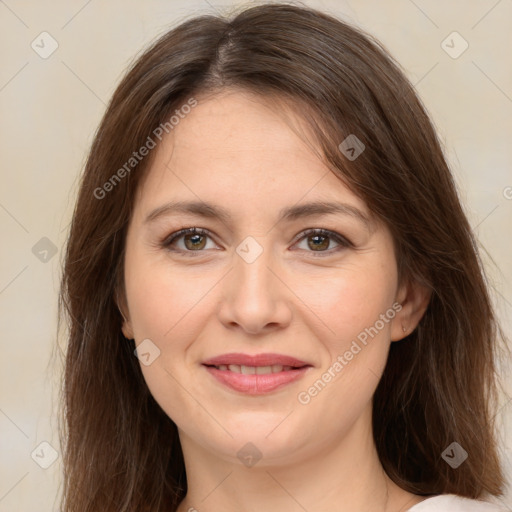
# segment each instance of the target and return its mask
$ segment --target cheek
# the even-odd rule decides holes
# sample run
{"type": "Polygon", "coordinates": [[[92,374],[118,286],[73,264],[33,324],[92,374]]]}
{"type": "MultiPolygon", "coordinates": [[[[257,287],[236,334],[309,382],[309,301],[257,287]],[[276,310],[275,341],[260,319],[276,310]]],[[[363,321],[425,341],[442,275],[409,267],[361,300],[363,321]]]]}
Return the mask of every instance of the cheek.
{"type": "MultiPolygon", "coordinates": [[[[215,304],[215,298],[223,285],[221,278],[224,272],[199,266],[179,272],[171,263],[165,260],[153,261],[140,251],[134,250],[127,256],[125,278],[128,303],[135,339],[139,341],[146,338],[154,339],[159,345],[168,349],[182,349],[200,334],[201,329],[211,318],[219,304],[215,304]],[[174,341],[169,348],[169,340],[174,341]]],[[[292,284],[293,294],[287,294],[284,290],[282,299],[287,301],[299,323],[304,323],[323,340],[341,349],[361,332],[375,324],[376,320],[392,305],[396,283],[396,274],[390,266],[369,259],[368,264],[349,264],[343,267],[328,269],[317,269],[312,273],[304,272],[304,268],[288,269],[284,280],[292,284]]],[[[228,274],[224,279],[231,279],[228,274]]]]}
{"type": "Polygon", "coordinates": [[[135,251],[126,261],[125,281],[130,317],[137,345],[148,338],[159,350],[158,356],[148,365],[141,363],[141,370],[147,385],[154,399],[177,425],[188,425],[191,417],[201,417],[202,412],[199,405],[190,399],[189,390],[191,386],[189,375],[194,369],[193,351],[194,341],[199,339],[212,312],[208,302],[215,280],[196,272],[185,275],[175,271],[171,265],[165,262],[150,262],[150,258],[146,255],[139,257],[135,251]],[[183,410],[174,404],[188,404],[183,410]]]}
{"type": "Polygon", "coordinates": [[[347,426],[353,424],[371,400],[386,364],[390,343],[390,333],[391,321],[395,315],[393,306],[396,280],[396,275],[392,271],[382,272],[376,268],[375,272],[368,268],[364,271],[338,272],[322,283],[318,281],[313,287],[303,288],[307,298],[304,302],[322,321],[315,320],[322,330],[316,332],[317,346],[321,346],[324,353],[321,370],[313,377],[305,381],[296,399],[309,417],[322,417],[326,422],[347,426]]]}
{"type": "MultiPolygon", "coordinates": [[[[386,270],[379,265],[362,267],[348,267],[341,269],[337,269],[316,279],[310,279],[302,283],[296,294],[304,301],[305,312],[309,309],[309,316],[314,313],[320,323],[323,334],[322,339],[327,340],[335,348],[342,348],[364,330],[374,325],[380,315],[385,313],[393,304],[396,285],[396,272],[389,268],[386,270]]],[[[380,330],[386,331],[390,328],[386,323],[386,328],[380,330]]]]}
{"type": "Polygon", "coordinates": [[[154,339],[164,343],[172,338],[173,342],[178,342],[181,338],[178,334],[184,330],[190,333],[191,328],[194,324],[190,318],[197,319],[198,313],[204,310],[205,300],[214,283],[205,272],[189,272],[185,275],[177,271],[168,261],[151,261],[147,254],[143,255],[133,251],[131,257],[127,257],[125,274],[126,290],[131,321],[136,341],[146,338],[154,339]]]}

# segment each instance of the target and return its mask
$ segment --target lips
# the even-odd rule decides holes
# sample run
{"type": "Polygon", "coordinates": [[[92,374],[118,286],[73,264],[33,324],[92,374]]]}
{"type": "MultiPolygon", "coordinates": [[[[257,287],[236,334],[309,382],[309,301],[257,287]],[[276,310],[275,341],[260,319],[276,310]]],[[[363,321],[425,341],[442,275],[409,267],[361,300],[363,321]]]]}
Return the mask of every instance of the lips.
{"type": "Polygon", "coordinates": [[[312,365],[290,356],[269,353],[254,355],[235,353],[229,353],[209,359],[202,364],[216,380],[234,390],[253,395],[263,394],[272,391],[301,378],[312,365]]]}
{"type": "Polygon", "coordinates": [[[300,368],[309,364],[293,357],[279,354],[266,353],[254,355],[251,355],[239,353],[229,353],[212,358],[202,363],[209,366],[232,365],[236,365],[254,367],[270,366],[275,365],[290,366],[294,368],[300,368]]]}

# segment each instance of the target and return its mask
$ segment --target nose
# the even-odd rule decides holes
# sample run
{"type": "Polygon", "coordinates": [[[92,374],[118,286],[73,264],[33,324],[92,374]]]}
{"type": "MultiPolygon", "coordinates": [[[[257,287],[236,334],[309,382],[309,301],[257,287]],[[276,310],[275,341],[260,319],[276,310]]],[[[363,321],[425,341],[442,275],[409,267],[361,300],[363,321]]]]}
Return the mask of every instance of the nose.
{"type": "Polygon", "coordinates": [[[234,256],[233,267],[224,280],[223,298],[219,311],[219,319],[228,328],[239,328],[249,334],[261,334],[286,327],[290,323],[292,316],[292,310],[290,300],[293,294],[287,286],[283,268],[277,264],[269,249],[264,248],[254,261],[237,253],[234,256]]]}

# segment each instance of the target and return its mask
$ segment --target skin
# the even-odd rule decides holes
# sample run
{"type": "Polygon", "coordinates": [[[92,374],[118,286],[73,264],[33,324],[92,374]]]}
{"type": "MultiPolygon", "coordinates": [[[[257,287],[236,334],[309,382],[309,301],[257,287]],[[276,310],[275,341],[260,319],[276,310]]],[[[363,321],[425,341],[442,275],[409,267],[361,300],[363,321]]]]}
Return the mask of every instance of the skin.
{"type": "Polygon", "coordinates": [[[139,344],[148,337],[161,353],[149,366],[141,364],[142,373],[154,398],[178,427],[188,478],[188,494],[177,510],[230,511],[286,510],[290,512],[345,511],[404,511],[423,499],[399,488],[385,475],[376,452],[371,429],[372,397],[385,366],[390,343],[401,339],[415,328],[428,304],[428,293],[415,283],[399,283],[392,238],[387,227],[375,221],[367,225],[354,216],[337,213],[277,222],[279,209],[317,200],[344,202],[370,218],[368,207],[331,172],[312,149],[312,138],[299,116],[288,113],[288,120],[263,98],[233,88],[203,99],[161,143],[137,196],[127,236],[125,264],[125,294],[121,307],[125,320],[122,333],[139,344]],[[208,358],[229,352],[257,353],[270,352],[291,355],[312,365],[303,378],[265,395],[253,396],[234,391],[217,382],[200,364],[208,358]],[[296,398],[324,374],[365,328],[372,326],[396,302],[403,307],[307,405],[296,398]],[[229,222],[187,214],[165,214],[150,222],[144,220],[154,209],[174,200],[198,200],[222,206],[231,212],[229,222]],[[201,248],[195,251],[188,234],[174,242],[174,252],[163,246],[162,241],[185,226],[207,229],[211,235],[191,240],[201,248]],[[328,229],[349,239],[354,246],[343,247],[332,236],[321,240],[323,248],[315,248],[313,235],[295,238],[308,228],[328,229]],[[264,251],[250,264],[235,249],[250,235],[264,251]],[[245,466],[236,454],[248,442],[256,446],[263,457],[252,467],[245,466]]]}

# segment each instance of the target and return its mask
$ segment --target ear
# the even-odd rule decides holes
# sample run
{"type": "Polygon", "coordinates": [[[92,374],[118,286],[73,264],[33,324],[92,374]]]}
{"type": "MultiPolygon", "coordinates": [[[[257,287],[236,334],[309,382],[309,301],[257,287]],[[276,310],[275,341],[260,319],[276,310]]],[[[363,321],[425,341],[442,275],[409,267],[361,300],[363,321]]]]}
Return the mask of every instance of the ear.
{"type": "Polygon", "coordinates": [[[398,341],[406,337],[412,333],[417,326],[424,314],[428,306],[431,296],[431,289],[415,281],[408,281],[399,287],[396,300],[401,305],[401,309],[397,313],[392,321],[391,338],[392,341],[398,341]]]}
{"type": "Polygon", "coordinates": [[[124,337],[130,340],[134,338],[133,329],[129,317],[128,310],[126,302],[125,294],[116,289],[115,296],[115,301],[118,308],[123,318],[122,330],[124,337]]]}

